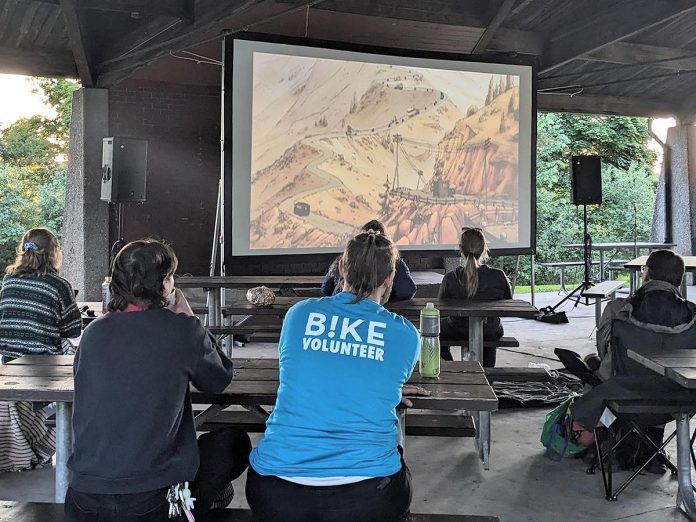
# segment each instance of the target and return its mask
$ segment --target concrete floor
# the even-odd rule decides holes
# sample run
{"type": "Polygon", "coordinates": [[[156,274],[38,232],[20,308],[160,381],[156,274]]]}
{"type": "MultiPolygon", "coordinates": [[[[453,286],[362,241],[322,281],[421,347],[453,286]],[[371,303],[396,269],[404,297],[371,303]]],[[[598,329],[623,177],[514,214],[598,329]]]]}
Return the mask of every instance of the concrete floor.
{"type": "MultiPolygon", "coordinates": [[[[412,506],[413,512],[496,515],[503,521],[564,521],[585,520],[608,521],[625,520],[635,522],[686,520],[674,507],[678,482],[667,473],[663,476],[647,475],[639,477],[614,503],[604,500],[600,474],[586,475],[584,464],[579,460],[552,461],[546,458],[539,440],[540,432],[547,409],[502,410],[493,414],[492,425],[491,471],[485,472],[476,457],[473,440],[412,437],[407,440],[406,459],[412,472],[414,491],[412,506]]],[[[572,304],[564,306],[570,320],[570,324],[554,325],[526,320],[506,319],[505,324],[506,333],[519,339],[521,347],[498,352],[498,366],[527,366],[529,362],[547,363],[553,368],[561,365],[553,359],[553,349],[560,346],[585,354],[594,350],[594,307],[588,306],[573,308],[572,304]]],[[[52,501],[53,493],[53,476],[51,468],[17,473],[0,473],[0,500],[52,501]]],[[[234,357],[276,356],[272,345],[250,343],[245,348],[235,348],[234,357]]],[[[244,475],[235,482],[236,495],[232,506],[245,506],[244,475]]],[[[539,308],[557,302],[561,297],[553,293],[537,294],[536,304],[539,308]]],[[[615,475],[617,481],[628,476],[626,471],[615,475]]],[[[667,450],[674,456],[676,452],[673,446],[667,450]]],[[[529,294],[515,297],[529,299],[529,294]]]]}

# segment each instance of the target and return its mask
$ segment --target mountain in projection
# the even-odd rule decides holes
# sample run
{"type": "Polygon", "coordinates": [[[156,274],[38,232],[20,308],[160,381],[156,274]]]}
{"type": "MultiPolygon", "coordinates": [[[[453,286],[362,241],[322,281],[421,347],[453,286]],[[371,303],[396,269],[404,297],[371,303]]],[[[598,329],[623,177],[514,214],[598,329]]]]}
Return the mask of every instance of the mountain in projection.
{"type": "Polygon", "coordinates": [[[512,209],[517,193],[517,145],[519,92],[512,76],[423,69],[332,60],[255,54],[254,67],[250,241],[251,249],[341,247],[364,222],[377,217],[386,221],[395,239],[409,245],[442,243],[445,235],[440,228],[489,221],[496,238],[502,238],[502,229],[514,221],[512,209]],[[419,231],[406,231],[404,223],[409,223],[419,231]]]}

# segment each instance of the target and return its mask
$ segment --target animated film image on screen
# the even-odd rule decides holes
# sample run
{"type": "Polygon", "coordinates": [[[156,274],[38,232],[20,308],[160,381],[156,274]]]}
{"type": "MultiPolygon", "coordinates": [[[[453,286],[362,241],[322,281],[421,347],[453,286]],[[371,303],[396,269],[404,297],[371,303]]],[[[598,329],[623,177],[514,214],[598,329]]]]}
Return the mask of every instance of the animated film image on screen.
{"type": "Polygon", "coordinates": [[[515,244],[518,240],[519,78],[514,75],[411,67],[256,52],[253,58],[253,129],[251,139],[250,231],[249,242],[250,249],[272,249],[288,247],[333,247],[343,245],[362,223],[377,218],[384,222],[392,238],[401,246],[456,244],[462,227],[480,227],[496,245],[515,244]]]}

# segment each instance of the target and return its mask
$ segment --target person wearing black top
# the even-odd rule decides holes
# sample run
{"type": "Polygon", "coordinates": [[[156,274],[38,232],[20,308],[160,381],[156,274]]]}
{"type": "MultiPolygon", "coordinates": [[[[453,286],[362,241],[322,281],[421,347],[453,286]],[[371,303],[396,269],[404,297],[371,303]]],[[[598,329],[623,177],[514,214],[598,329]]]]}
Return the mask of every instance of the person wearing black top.
{"type": "Polygon", "coordinates": [[[73,453],[68,462],[71,478],[65,501],[66,519],[72,521],[167,520],[169,509],[168,492],[172,486],[190,481],[190,494],[196,499],[192,512],[198,519],[229,491],[230,482],[247,468],[251,442],[245,432],[230,427],[201,435],[197,440],[189,392],[190,383],[203,392],[222,392],[230,383],[233,373],[232,363],[218,348],[208,332],[194,316],[183,294],[173,287],[173,276],[178,262],[170,247],[158,241],[144,240],[130,243],[119,252],[113,262],[109,313],[95,320],[85,329],[74,362],[75,383],[73,421],[74,435],[73,453]]]}
{"type": "MultiPolygon", "coordinates": [[[[407,300],[412,298],[416,294],[417,288],[415,283],[405,262],[399,257],[396,262],[394,279],[391,293],[388,302],[407,300]]],[[[328,296],[334,295],[342,291],[343,285],[339,272],[338,267],[339,256],[330,266],[324,278],[321,288],[323,295],[328,296]]],[[[372,220],[361,227],[361,232],[367,232],[372,230],[386,236],[387,235],[383,224],[377,220],[372,220]]]]}
{"type": "MultiPolygon", "coordinates": [[[[480,229],[464,227],[462,231],[459,244],[463,265],[444,275],[440,288],[438,298],[443,299],[451,298],[458,299],[487,300],[512,299],[512,293],[509,281],[502,270],[488,267],[483,264],[488,258],[488,249],[484,235],[480,229]]],[[[468,317],[447,317],[442,319],[440,338],[448,340],[460,340],[468,338],[468,317]]],[[[500,317],[489,317],[484,320],[483,331],[483,339],[493,341],[500,339],[504,333],[500,317]]],[[[496,347],[484,347],[482,363],[484,367],[494,367],[496,360],[496,347]]],[[[453,360],[449,347],[441,347],[441,355],[444,360],[453,360]]]]}

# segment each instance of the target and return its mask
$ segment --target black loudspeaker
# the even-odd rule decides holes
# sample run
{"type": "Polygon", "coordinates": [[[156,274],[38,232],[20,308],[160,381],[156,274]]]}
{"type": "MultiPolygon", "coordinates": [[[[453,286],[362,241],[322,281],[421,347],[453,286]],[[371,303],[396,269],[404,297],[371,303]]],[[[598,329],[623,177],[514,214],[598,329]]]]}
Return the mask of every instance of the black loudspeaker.
{"type": "Polygon", "coordinates": [[[596,205],[602,203],[602,189],[601,166],[601,160],[599,156],[572,156],[571,161],[571,202],[575,205],[596,205]]]}
{"type": "Polygon", "coordinates": [[[103,138],[102,167],[101,200],[113,203],[138,202],[146,202],[147,154],[147,140],[116,137],[103,138]]]}

